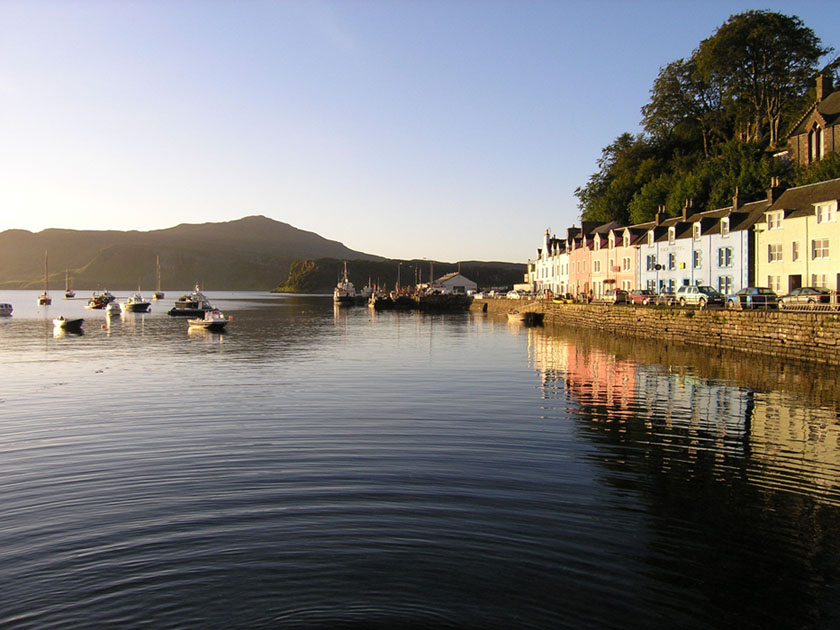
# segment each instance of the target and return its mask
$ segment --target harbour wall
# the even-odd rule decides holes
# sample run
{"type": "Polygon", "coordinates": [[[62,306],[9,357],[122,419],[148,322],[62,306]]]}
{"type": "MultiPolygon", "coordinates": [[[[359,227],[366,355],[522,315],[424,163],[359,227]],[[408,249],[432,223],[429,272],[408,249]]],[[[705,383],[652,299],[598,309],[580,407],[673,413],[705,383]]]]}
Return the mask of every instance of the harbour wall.
{"type": "Polygon", "coordinates": [[[535,310],[545,313],[545,323],[550,324],[597,330],[607,333],[681,343],[692,346],[715,348],[835,366],[840,365],[840,314],[833,313],[724,310],[720,309],[699,310],[694,308],[614,306],[575,304],[557,304],[540,301],[533,302],[498,299],[494,300],[477,300],[471,306],[471,311],[504,314],[513,308],[521,310],[535,310]]]}

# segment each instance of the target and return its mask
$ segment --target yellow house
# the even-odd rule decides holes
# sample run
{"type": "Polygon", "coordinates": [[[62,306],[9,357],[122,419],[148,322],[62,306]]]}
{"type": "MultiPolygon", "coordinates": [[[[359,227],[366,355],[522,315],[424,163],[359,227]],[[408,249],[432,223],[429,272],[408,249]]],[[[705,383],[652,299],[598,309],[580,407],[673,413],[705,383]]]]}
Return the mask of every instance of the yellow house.
{"type": "Polygon", "coordinates": [[[765,211],[765,221],[755,224],[756,237],[755,283],[760,286],[768,286],[781,295],[801,286],[823,287],[840,291],[840,222],[838,218],[838,201],[840,197],[840,178],[824,182],[788,189],[765,211]]]}

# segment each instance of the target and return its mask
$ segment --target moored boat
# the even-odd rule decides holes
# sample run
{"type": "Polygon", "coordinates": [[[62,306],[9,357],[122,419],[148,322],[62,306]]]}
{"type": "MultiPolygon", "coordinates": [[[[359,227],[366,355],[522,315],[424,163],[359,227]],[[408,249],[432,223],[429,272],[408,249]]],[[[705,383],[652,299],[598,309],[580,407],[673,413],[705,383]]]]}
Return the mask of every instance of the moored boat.
{"type": "Polygon", "coordinates": [[[0,303],[0,316],[11,316],[13,310],[13,306],[9,303],[0,303]]]}
{"type": "Polygon", "coordinates": [[[153,300],[160,300],[164,298],[165,294],[161,289],[161,280],[160,267],[159,256],[156,256],[156,269],[157,283],[157,287],[153,295],[153,300]]]}
{"type": "Polygon", "coordinates": [[[51,298],[48,292],[48,255],[46,251],[45,252],[44,279],[44,288],[43,292],[39,295],[37,301],[38,305],[51,305],[51,298]]]}
{"type": "Polygon", "coordinates": [[[61,316],[53,320],[54,327],[69,332],[81,332],[82,325],[84,321],[82,318],[68,319],[63,316],[61,316]]]}
{"type": "Polygon", "coordinates": [[[64,295],[65,299],[69,299],[75,297],[75,292],[72,288],[70,284],[69,274],[69,270],[66,270],[65,285],[65,291],[64,295]]]}
{"type": "Polygon", "coordinates": [[[120,305],[117,301],[112,301],[105,306],[105,311],[108,316],[117,316],[121,314],[122,310],[120,305]]]}
{"type": "Polygon", "coordinates": [[[94,291],[92,296],[88,301],[85,307],[89,309],[104,309],[116,299],[108,290],[101,293],[94,291]]]}
{"type": "Polygon", "coordinates": [[[139,291],[125,299],[122,305],[123,312],[148,312],[151,305],[149,301],[144,299],[139,291]]]}
{"type": "Polygon", "coordinates": [[[343,274],[334,290],[334,303],[341,306],[350,305],[355,304],[356,294],[355,288],[352,282],[349,281],[347,273],[347,264],[344,260],[344,265],[343,274]]]}
{"type": "Polygon", "coordinates": [[[528,326],[537,326],[542,325],[544,317],[544,313],[532,311],[524,311],[512,310],[508,312],[508,320],[514,322],[518,322],[528,326]]]}
{"type": "Polygon", "coordinates": [[[190,327],[201,328],[213,331],[220,331],[225,328],[229,321],[221,312],[216,309],[205,311],[203,318],[197,318],[189,319],[188,322],[190,327]]]}
{"type": "Polygon", "coordinates": [[[175,306],[168,311],[168,314],[172,316],[203,316],[205,312],[214,310],[214,307],[200,290],[199,285],[196,285],[191,293],[182,296],[176,300],[175,306]]]}

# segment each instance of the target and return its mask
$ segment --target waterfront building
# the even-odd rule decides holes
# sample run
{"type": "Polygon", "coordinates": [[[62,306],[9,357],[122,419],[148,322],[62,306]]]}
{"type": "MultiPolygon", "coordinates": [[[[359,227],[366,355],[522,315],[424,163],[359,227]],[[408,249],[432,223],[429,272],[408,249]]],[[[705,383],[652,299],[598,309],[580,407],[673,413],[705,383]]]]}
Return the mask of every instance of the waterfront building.
{"type": "Polygon", "coordinates": [[[659,293],[667,291],[672,293],[683,284],[691,284],[692,241],[690,237],[692,232],[692,223],[688,221],[688,208],[684,209],[681,216],[667,219],[664,218],[664,208],[660,208],[639,244],[638,265],[638,288],[650,289],[659,293]]]}
{"type": "Polygon", "coordinates": [[[809,165],[822,159],[828,154],[840,151],[840,91],[834,91],[830,76],[820,75],[816,79],[815,101],[798,120],[788,138],[787,156],[800,165],[809,165]]]}
{"type": "Polygon", "coordinates": [[[637,288],[638,248],[640,241],[645,235],[649,226],[646,224],[642,226],[616,227],[610,231],[609,240],[609,248],[611,252],[610,260],[615,288],[629,291],[637,288]]]}
{"type": "Polygon", "coordinates": [[[529,261],[527,282],[530,284],[531,290],[538,294],[543,294],[548,291],[555,295],[565,293],[568,279],[568,254],[566,250],[566,241],[550,235],[550,230],[546,229],[542,247],[537,249],[537,258],[533,261],[529,261]]]}
{"type": "Polygon", "coordinates": [[[840,291],[840,224],[837,220],[840,178],[828,181],[787,189],[764,213],[764,220],[755,225],[755,266],[757,282],[768,286],[778,293],[783,294],[802,286],[820,286],[840,291]]]}
{"type": "Polygon", "coordinates": [[[448,292],[463,294],[471,291],[474,292],[477,288],[477,283],[467,278],[458,272],[454,272],[445,275],[439,278],[432,283],[432,288],[437,289],[441,289],[448,292]]]}

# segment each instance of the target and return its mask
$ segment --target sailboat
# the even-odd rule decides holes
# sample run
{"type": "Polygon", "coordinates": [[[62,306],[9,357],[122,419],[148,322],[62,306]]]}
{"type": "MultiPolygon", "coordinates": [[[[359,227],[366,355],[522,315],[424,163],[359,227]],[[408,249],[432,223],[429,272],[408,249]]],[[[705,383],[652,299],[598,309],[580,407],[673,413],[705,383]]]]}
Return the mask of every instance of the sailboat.
{"type": "Polygon", "coordinates": [[[153,295],[153,300],[158,300],[162,299],[166,296],[162,290],[161,292],[161,282],[160,269],[159,256],[156,256],[156,266],[157,284],[157,288],[153,295]]]}
{"type": "Polygon", "coordinates": [[[64,297],[67,299],[75,297],[75,291],[70,287],[69,276],[69,270],[66,270],[65,286],[65,290],[64,297]]]}
{"type": "Polygon", "coordinates": [[[51,305],[51,299],[48,293],[48,255],[45,250],[45,260],[44,283],[44,289],[43,293],[39,296],[37,301],[38,305],[51,305]]]}

